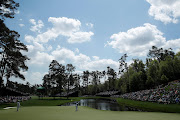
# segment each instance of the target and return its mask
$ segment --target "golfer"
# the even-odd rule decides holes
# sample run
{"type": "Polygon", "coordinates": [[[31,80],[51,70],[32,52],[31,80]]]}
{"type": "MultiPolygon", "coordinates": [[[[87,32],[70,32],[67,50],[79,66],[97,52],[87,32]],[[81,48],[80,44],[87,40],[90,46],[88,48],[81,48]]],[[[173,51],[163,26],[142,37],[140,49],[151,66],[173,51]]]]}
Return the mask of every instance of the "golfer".
{"type": "Polygon", "coordinates": [[[78,102],[76,102],[76,111],[78,111],[78,102]]]}
{"type": "Polygon", "coordinates": [[[19,111],[20,105],[20,101],[18,99],[17,106],[17,111],[19,111]]]}

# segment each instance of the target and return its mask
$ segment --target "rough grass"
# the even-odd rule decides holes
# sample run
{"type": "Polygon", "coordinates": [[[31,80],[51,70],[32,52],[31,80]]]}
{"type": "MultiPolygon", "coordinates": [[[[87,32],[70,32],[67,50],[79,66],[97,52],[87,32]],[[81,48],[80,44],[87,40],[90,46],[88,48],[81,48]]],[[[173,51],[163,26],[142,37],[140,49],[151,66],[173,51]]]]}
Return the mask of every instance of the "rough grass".
{"type": "Polygon", "coordinates": [[[0,120],[179,120],[180,118],[180,114],[174,113],[167,113],[149,112],[132,112],[112,111],[105,111],[93,109],[85,107],[79,107],[77,112],[75,111],[75,107],[73,106],[39,106],[35,106],[33,107],[21,107],[19,112],[16,112],[16,109],[2,110],[0,110],[0,120]]]}
{"type": "Polygon", "coordinates": [[[162,104],[147,102],[137,101],[126,99],[121,98],[117,98],[118,103],[121,104],[134,107],[142,109],[148,111],[161,112],[176,113],[180,113],[180,104],[162,104]]]}

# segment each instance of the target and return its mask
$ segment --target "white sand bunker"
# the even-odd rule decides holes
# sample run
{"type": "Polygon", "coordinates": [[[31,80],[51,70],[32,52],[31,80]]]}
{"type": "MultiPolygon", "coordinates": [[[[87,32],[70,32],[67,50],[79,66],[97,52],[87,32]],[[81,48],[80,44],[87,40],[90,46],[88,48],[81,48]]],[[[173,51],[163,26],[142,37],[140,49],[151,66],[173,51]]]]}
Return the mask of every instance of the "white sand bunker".
{"type": "Polygon", "coordinates": [[[8,109],[17,108],[15,107],[7,107],[5,108],[2,109],[8,109]]]}

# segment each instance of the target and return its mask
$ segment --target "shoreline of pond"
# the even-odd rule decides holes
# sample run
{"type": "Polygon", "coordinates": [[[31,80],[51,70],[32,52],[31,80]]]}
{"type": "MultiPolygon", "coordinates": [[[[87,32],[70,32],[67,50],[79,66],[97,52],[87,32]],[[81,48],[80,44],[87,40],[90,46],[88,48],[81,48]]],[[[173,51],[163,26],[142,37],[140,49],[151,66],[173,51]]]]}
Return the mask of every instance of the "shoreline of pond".
{"type": "Polygon", "coordinates": [[[137,107],[132,107],[124,105],[120,105],[115,99],[99,98],[89,98],[87,99],[81,99],[80,101],[75,101],[68,103],[62,104],[64,105],[58,105],[61,106],[75,106],[77,102],[78,102],[79,106],[84,106],[96,109],[103,110],[118,111],[135,111],[148,112],[141,109],[135,108],[137,107]]]}
{"type": "Polygon", "coordinates": [[[80,97],[79,100],[82,99],[107,99],[114,100],[118,102],[118,104],[122,105],[122,104],[129,107],[132,107],[143,110],[143,111],[152,112],[157,112],[172,113],[180,113],[180,104],[162,104],[150,102],[142,101],[137,101],[128,99],[120,98],[104,97],[80,97]]]}

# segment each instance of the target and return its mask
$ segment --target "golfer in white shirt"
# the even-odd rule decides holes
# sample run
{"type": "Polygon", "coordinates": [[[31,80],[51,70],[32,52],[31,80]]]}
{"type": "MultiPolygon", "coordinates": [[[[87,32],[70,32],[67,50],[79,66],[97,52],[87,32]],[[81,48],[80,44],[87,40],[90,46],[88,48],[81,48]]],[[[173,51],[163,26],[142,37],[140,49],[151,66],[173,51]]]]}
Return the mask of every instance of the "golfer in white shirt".
{"type": "Polygon", "coordinates": [[[20,106],[20,102],[18,100],[17,105],[17,111],[19,111],[20,106]]]}
{"type": "Polygon", "coordinates": [[[78,111],[78,102],[76,102],[76,111],[78,111]]]}

